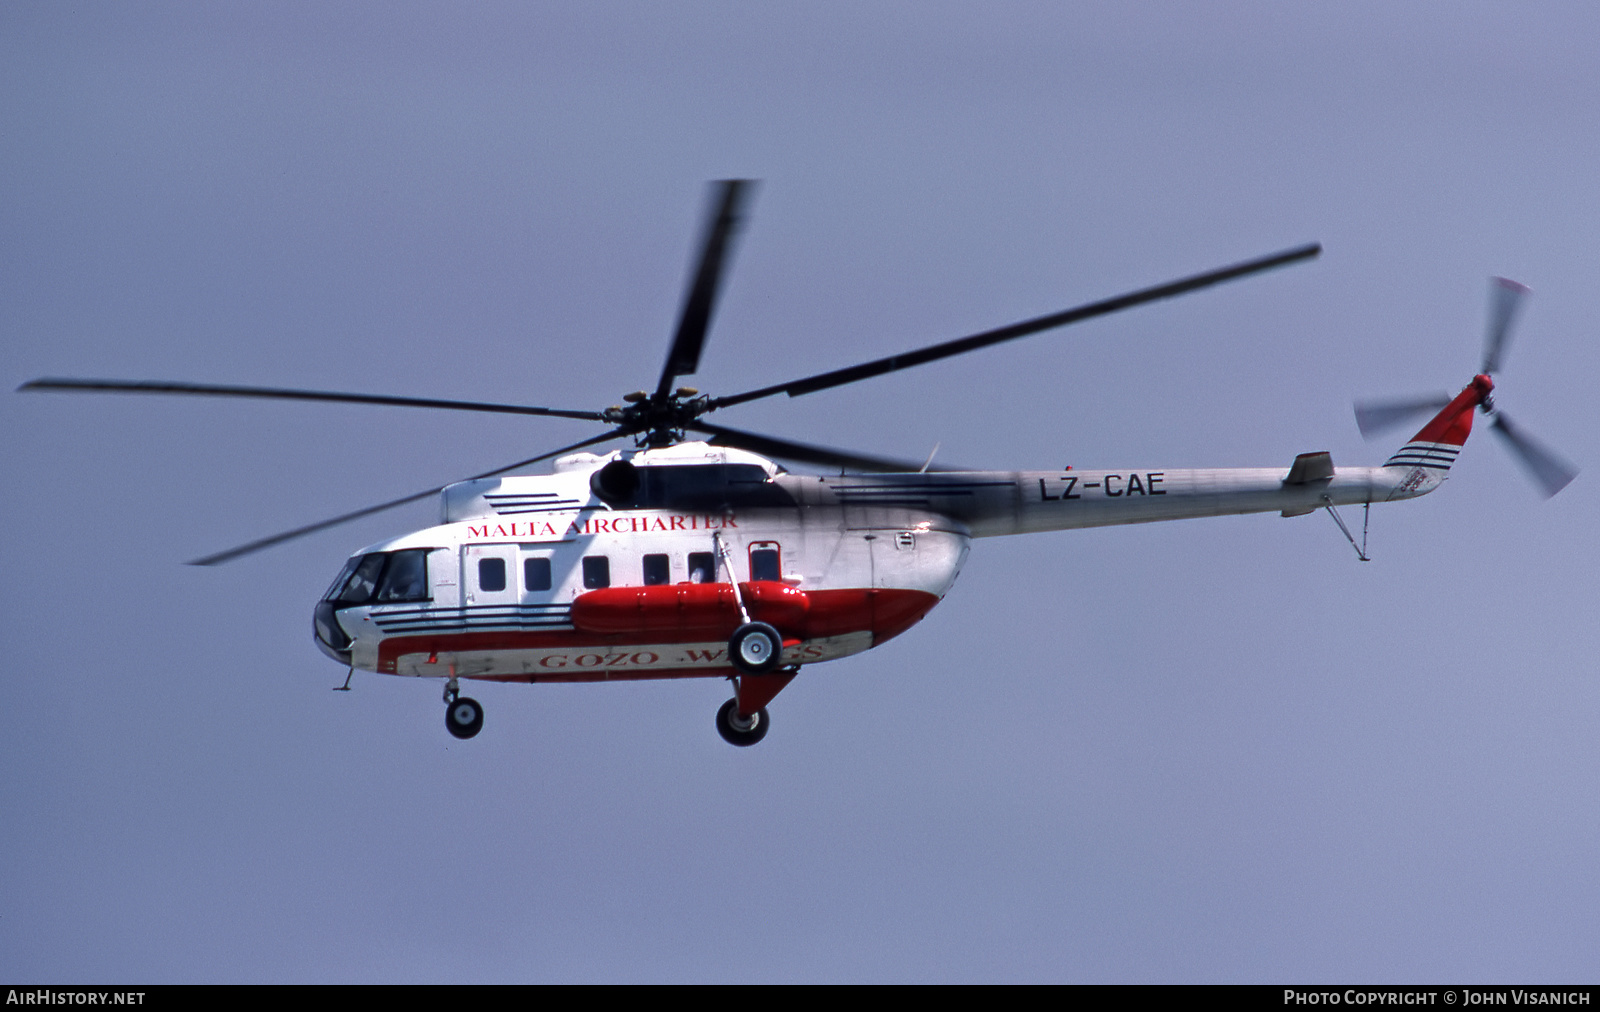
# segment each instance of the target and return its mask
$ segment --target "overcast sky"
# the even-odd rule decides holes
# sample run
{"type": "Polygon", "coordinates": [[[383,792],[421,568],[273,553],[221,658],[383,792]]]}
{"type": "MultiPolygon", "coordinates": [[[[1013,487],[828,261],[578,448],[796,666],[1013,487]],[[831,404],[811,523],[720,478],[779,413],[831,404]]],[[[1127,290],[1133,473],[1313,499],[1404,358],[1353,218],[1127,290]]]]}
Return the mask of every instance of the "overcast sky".
{"type": "Polygon", "coordinates": [[[725,682],[475,686],[487,723],[470,743],[445,733],[437,683],[341,671],[311,644],[311,606],[351,551],[434,520],[426,502],[209,570],[181,562],[259,536],[507,463],[590,435],[583,423],[349,406],[0,393],[4,508],[0,775],[0,978],[16,981],[1590,981],[1600,946],[1600,693],[1597,689],[1594,376],[1600,327],[1600,15],[1590,3],[851,4],[6,4],[0,7],[0,386],[48,375],[257,384],[598,408],[656,379],[674,323],[709,178],[762,179],[695,386],[725,394],[966,334],[1316,239],[1320,261],[841,390],[741,406],[714,421],[873,453],[1005,468],[1287,466],[1298,452],[1330,450],[1336,463],[1379,464],[1407,434],[1367,446],[1350,417],[1353,397],[1458,390],[1478,365],[1491,274],[1533,287],[1496,395],[1511,415],[1588,472],[1544,503],[1489,434],[1475,434],[1441,492],[1372,511],[1371,563],[1361,564],[1327,516],[1257,516],[980,541],[950,596],[922,624],[879,650],[808,669],[771,705],[772,732],[758,748],[729,748],[712,726],[725,682]]]}

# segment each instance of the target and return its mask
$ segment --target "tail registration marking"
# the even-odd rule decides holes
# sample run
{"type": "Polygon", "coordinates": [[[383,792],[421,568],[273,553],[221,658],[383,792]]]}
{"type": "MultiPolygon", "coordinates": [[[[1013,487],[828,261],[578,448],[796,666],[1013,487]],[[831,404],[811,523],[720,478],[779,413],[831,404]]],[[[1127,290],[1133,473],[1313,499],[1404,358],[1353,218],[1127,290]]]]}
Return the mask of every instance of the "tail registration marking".
{"type": "Polygon", "coordinates": [[[1065,475],[1056,479],[1038,479],[1041,501],[1059,501],[1082,499],[1082,492],[1073,491],[1079,488],[1084,490],[1099,489],[1102,496],[1112,498],[1135,495],[1165,495],[1167,490],[1157,487],[1163,482],[1165,472],[1130,472],[1125,474],[1119,473],[1107,473],[1098,481],[1081,483],[1077,475],[1065,475]],[[1046,480],[1062,482],[1057,495],[1050,495],[1046,480]]]}

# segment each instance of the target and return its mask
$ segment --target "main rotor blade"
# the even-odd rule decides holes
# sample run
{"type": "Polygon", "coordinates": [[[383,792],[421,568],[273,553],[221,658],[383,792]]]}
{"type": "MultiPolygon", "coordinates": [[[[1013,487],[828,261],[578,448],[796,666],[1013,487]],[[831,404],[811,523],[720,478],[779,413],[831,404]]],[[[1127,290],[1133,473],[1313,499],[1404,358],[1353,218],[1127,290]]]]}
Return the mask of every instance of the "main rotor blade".
{"type": "Polygon", "coordinates": [[[919,463],[867,455],[825,447],[816,446],[704,423],[696,421],[688,426],[692,430],[708,434],[712,437],[709,442],[715,445],[736,447],[760,454],[850,470],[891,473],[914,473],[922,469],[923,465],[919,463]]]}
{"type": "Polygon", "coordinates": [[[1552,497],[1568,485],[1578,474],[1577,469],[1524,432],[1514,427],[1504,414],[1497,413],[1492,424],[1493,429],[1505,440],[1508,447],[1540,486],[1546,498],[1552,497]]]}
{"type": "Polygon", "coordinates": [[[695,374],[716,303],[719,286],[726,258],[743,218],[742,210],[748,193],[755,184],[749,180],[724,180],[712,185],[710,211],[706,220],[698,264],[686,295],[679,322],[656,392],[658,397],[664,397],[670,392],[676,376],[695,374]]]}
{"type": "Polygon", "coordinates": [[[160,381],[127,381],[82,379],[43,378],[20,385],[19,391],[47,391],[170,394],[372,404],[511,414],[550,416],[596,421],[606,420],[603,414],[596,412],[505,404],[291,389],[160,381]]]}
{"type": "Polygon", "coordinates": [[[1370,439],[1411,419],[1430,412],[1438,412],[1450,403],[1452,398],[1447,395],[1438,395],[1379,401],[1360,401],[1355,404],[1355,415],[1359,430],[1364,438],[1370,439]]]}
{"type": "Polygon", "coordinates": [[[1321,252],[1320,244],[1314,243],[1305,246],[1078,307],[1061,312],[865,363],[727,397],[712,399],[711,407],[720,408],[782,393],[793,397],[908,368],[1145,304],[1315,257],[1321,252]]]}
{"type": "Polygon", "coordinates": [[[1485,345],[1485,353],[1481,373],[1494,374],[1500,370],[1504,351],[1509,342],[1511,327],[1520,305],[1530,289],[1520,283],[1504,278],[1496,277],[1491,280],[1490,307],[1485,345]]]}
{"type": "MultiPolygon", "coordinates": [[[[418,493],[341,515],[333,518],[253,541],[249,543],[191,561],[188,565],[207,566],[220,564],[297,538],[436,495],[449,485],[442,485],[418,493]]],[[[474,480],[490,477],[514,470],[585,447],[627,435],[624,430],[618,429],[537,456],[460,480],[474,480]]]]}

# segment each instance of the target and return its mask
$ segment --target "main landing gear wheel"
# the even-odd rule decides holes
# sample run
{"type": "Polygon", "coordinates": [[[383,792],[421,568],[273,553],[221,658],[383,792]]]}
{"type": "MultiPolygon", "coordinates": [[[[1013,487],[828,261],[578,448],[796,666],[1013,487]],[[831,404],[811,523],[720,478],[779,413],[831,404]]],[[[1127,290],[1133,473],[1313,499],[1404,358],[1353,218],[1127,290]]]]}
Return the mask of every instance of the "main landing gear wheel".
{"type": "Polygon", "coordinates": [[[740,718],[737,712],[737,699],[729,699],[718,711],[716,721],[718,731],[725,741],[735,746],[748,747],[761,741],[767,733],[769,722],[767,711],[764,707],[748,717],[740,718]]]}
{"type": "Polygon", "coordinates": [[[446,715],[447,730],[457,739],[470,739],[479,733],[483,724],[483,709],[477,701],[468,697],[458,697],[447,704],[446,715]]]}
{"type": "Polygon", "coordinates": [[[732,664],[741,671],[748,674],[762,674],[773,670],[779,665],[782,651],[782,637],[773,626],[761,622],[749,622],[740,626],[732,635],[729,645],[729,656],[732,664]]]}

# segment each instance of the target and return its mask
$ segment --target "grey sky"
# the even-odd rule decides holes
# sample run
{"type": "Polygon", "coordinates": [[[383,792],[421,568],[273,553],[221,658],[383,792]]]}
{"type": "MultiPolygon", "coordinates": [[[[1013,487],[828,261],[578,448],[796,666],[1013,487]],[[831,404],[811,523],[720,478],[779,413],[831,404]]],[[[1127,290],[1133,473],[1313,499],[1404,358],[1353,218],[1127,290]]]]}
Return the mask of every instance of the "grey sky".
{"type": "Polygon", "coordinates": [[[0,310],[8,388],[40,375],[165,378],[598,407],[655,380],[674,320],[708,178],[763,179],[695,385],[727,393],[967,333],[1312,240],[1327,248],[1316,263],[842,390],[747,405],[714,420],[803,440],[997,467],[1279,465],[1324,448],[1339,462],[1378,463],[1405,437],[1364,445],[1348,410],[1352,397],[1460,388],[1477,364],[1491,273],[1533,286],[1500,386],[1503,406],[1589,472],[1547,504],[1481,431],[1437,495],[1372,512],[1372,564],[1361,565],[1327,517],[1247,517],[980,542],[950,597],[917,628],[880,650],[808,670],[777,700],[761,747],[731,750],[712,728],[722,682],[473,688],[488,712],[484,734],[464,744],[446,736],[436,684],[358,674],[351,694],[309,639],[311,605],[351,550],[432,520],[424,504],[208,571],[183,559],[521,458],[589,434],[581,423],[353,407],[4,394],[0,401],[9,496],[0,628],[9,729],[0,744],[0,978],[44,981],[1063,980],[1589,980],[1600,943],[1594,471],[1600,204],[1600,15],[1588,4],[851,4],[693,5],[5,5],[0,12],[0,310]]]}

